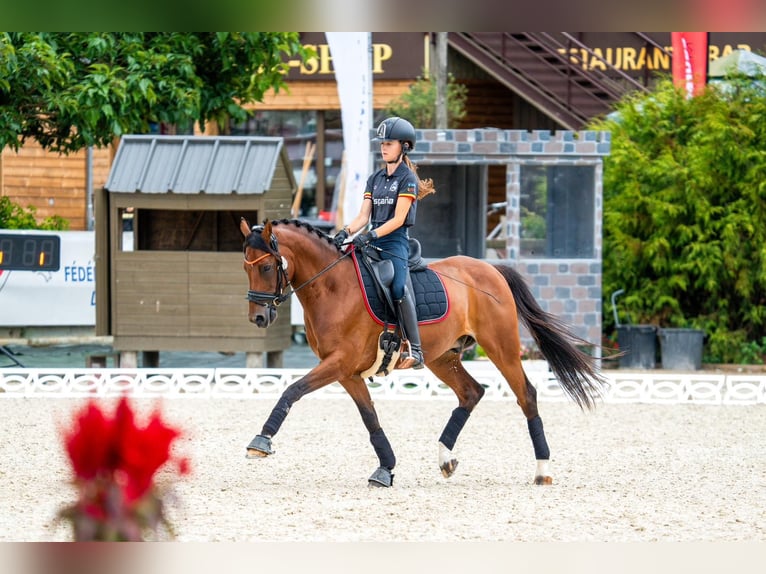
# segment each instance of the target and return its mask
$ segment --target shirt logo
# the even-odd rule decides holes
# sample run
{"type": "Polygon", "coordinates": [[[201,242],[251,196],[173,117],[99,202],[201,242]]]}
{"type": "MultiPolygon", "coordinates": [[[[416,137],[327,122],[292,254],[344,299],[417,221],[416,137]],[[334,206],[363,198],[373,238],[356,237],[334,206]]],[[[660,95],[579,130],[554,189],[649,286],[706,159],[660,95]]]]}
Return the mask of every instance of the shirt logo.
{"type": "Polygon", "coordinates": [[[393,192],[397,192],[398,188],[398,181],[394,181],[391,186],[390,188],[390,192],[395,193],[393,192]]]}

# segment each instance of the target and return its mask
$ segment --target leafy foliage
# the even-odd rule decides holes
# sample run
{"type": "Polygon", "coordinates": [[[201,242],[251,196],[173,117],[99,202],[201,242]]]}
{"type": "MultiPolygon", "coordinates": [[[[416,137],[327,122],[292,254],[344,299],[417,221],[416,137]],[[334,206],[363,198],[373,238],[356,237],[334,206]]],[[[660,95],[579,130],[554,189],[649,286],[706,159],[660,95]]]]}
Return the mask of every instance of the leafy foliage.
{"type": "Polygon", "coordinates": [[[707,333],[706,360],[712,362],[738,362],[747,360],[746,351],[766,335],[766,195],[766,99],[758,81],[733,78],[725,90],[711,86],[702,94],[689,100],[668,81],[661,82],[651,95],[633,95],[620,102],[611,118],[594,122],[592,128],[612,132],[612,150],[604,165],[604,329],[612,326],[610,295],[619,288],[626,290],[618,305],[621,314],[631,322],[670,327],[695,327],[707,333]]]}
{"type": "MultiPolygon", "coordinates": [[[[384,113],[389,116],[399,116],[408,119],[416,128],[423,129],[436,128],[436,83],[425,75],[418,77],[415,83],[411,85],[409,91],[405,93],[398,99],[390,103],[384,113]]],[[[467,87],[457,82],[450,73],[447,80],[447,120],[448,128],[455,128],[466,115],[465,105],[467,97],[467,87]]]]}
{"type": "Polygon", "coordinates": [[[6,196],[0,197],[0,229],[31,229],[54,230],[67,230],[70,222],[59,216],[55,215],[38,222],[36,216],[36,209],[32,206],[25,209],[13,202],[6,196]]]}
{"type": "Polygon", "coordinates": [[[203,125],[212,120],[222,125],[229,116],[239,122],[246,120],[247,112],[242,106],[262,99],[268,88],[284,88],[285,56],[305,58],[311,54],[301,46],[298,33],[278,32],[237,33],[233,32],[158,32],[82,33],[0,32],[0,147],[18,149],[27,138],[35,138],[45,149],[67,153],[89,146],[103,146],[124,133],[147,133],[150,123],[187,125],[195,120],[203,125]]]}

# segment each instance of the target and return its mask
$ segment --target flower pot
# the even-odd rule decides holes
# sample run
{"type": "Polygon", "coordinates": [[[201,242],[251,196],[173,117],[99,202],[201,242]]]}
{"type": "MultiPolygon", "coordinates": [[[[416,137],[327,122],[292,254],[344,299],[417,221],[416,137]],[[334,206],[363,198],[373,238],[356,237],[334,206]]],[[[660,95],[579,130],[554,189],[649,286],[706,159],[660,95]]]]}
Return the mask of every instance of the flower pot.
{"type": "Polygon", "coordinates": [[[661,328],[659,333],[662,369],[685,370],[697,370],[701,369],[704,334],[703,330],[684,328],[661,328]]]}
{"type": "Polygon", "coordinates": [[[619,364],[620,368],[635,369],[651,369],[655,368],[656,362],[656,327],[652,325],[623,325],[617,327],[618,337],[618,343],[620,351],[625,353],[619,359],[619,364]]]}

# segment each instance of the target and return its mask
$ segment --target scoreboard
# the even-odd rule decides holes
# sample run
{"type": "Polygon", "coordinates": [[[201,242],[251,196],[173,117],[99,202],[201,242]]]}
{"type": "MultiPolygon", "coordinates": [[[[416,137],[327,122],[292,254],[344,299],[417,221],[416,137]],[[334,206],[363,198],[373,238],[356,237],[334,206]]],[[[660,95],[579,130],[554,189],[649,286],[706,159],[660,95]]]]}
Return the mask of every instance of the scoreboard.
{"type": "Polygon", "coordinates": [[[0,230],[0,327],[95,326],[95,234],[91,231],[0,230]]]}
{"type": "Polygon", "coordinates": [[[43,271],[41,270],[58,271],[60,267],[61,237],[57,235],[40,235],[0,232],[0,271],[8,270],[43,271]]]}

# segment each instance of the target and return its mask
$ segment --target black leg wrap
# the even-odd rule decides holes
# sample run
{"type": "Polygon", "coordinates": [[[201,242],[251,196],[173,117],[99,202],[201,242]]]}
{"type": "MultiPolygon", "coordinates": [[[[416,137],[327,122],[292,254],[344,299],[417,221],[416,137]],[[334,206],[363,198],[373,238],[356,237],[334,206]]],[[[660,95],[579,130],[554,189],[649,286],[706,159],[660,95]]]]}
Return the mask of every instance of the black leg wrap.
{"type": "Polygon", "coordinates": [[[544,433],[542,419],[538,415],[527,421],[529,433],[532,441],[536,460],[549,460],[550,456],[550,451],[544,433]]]}
{"type": "Polygon", "coordinates": [[[272,438],[279,430],[290,409],[292,402],[283,395],[278,401],[262,429],[261,434],[272,438]]]}
{"type": "Polygon", "coordinates": [[[395,467],[396,461],[392,448],[383,430],[380,428],[370,434],[370,441],[380,462],[380,466],[390,470],[395,467]]]}
{"type": "Polygon", "coordinates": [[[453,410],[450,418],[439,439],[442,444],[450,450],[452,450],[460,433],[462,430],[470,415],[469,411],[463,407],[458,407],[453,410]]]}

